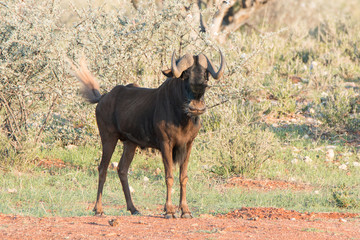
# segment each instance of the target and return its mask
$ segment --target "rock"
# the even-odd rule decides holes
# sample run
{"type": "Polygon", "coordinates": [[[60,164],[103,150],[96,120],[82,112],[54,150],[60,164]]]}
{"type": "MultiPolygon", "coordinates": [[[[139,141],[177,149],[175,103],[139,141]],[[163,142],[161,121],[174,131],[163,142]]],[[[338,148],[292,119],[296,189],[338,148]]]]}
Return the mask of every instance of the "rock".
{"type": "Polygon", "coordinates": [[[118,162],[112,162],[110,167],[112,168],[110,169],[117,169],[118,165],[118,162]]]}
{"type": "Polygon", "coordinates": [[[295,158],[291,160],[292,165],[293,164],[297,164],[298,163],[298,159],[296,158],[295,158]]]}
{"type": "Polygon", "coordinates": [[[77,148],[77,146],[72,144],[69,145],[68,144],[65,148],[69,150],[73,150],[77,148]]]}
{"type": "Polygon", "coordinates": [[[17,189],[14,188],[10,189],[11,188],[7,189],[7,192],[10,193],[17,193],[17,189]]]}
{"type": "Polygon", "coordinates": [[[149,178],[145,176],[143,179],[145,183],[149,182],[149,178]]]}
{"type": "Polygon", "coordinates": [[[159,175],[161,173],[161,169],[159,168],[158,167],[155,171],[155,175],[159,175]]]}
{"type": "Polygon", "coordinates": [[[116,219],[112,219],[108,221],[109,225],[114,227],[115,226],[119,225],[119,221],[116,219]]]}
{"type": "Polygon", "coordinates": [[[312,159],[310,157],[307,156],[304,158],[304,162],[308,164],[312,163],[312,159]]]}
{"type": "Polygon", "coordinates": [[[333,160],[335,156],[335,154],[334,149],[330,148],[331,149],[327,149],[326,154],[326,161],[329,162],[333,161],[333,160]]]}
{"type": "Polygon", "coordinates": [[[329,145],[325,147],[327,148],[325,149],[335,149],[337,147],[333,145],[329,145]]]}
{"type": "Polygon", "coordinates": [[[339,169],[343,170],[347,170],[347,165],[345,164],[343,164],[339,166],[339,169]]]}
{"type": "Polygon", "coordinates": [[[294,153],[295,151],[297,153],[301,151],[297,148],[295,147],[294,147],[292,148],[294,153]]]}

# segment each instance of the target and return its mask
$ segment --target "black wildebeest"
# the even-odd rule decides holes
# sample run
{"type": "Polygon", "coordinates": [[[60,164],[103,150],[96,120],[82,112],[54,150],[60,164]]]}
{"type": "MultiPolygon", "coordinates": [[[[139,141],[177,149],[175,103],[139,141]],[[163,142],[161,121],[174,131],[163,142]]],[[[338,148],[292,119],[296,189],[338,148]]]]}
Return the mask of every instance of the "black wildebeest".
{"type": "Polygon", "coordinates": [[[110,160],[119,138],[123,143],[123,153],[117,168],[118,173],[126,200],[127,208],[133,214],[139,214],[132,201],[128,181],[128,170],[134,156],[137,147],[145,148],[150,147],[161,151],[166,177],[167,194],[165,208],[167,218],[174,218],[175,208],[172,204],[171,197],[171,190],[173,183],[173,166],[177,163],[180,167],[180,201],[181,217],[190,218],[191,214],[186,199],[187,168],[192,144],[200,128],[199,116],[207,110],[204,100],[204,93],[208,86],[209,74],[216,80],[223,76],[225,62],[224,58],[220,50],[221,63],[218,71],[216,72],[210,60],[203,53],[196,56],[187,54],[176,61],[174,51],[171,61],[171,68],[162,72],[169,78],[159,87],[155,89],[141,88],[134,84],[116,86],[109,93],[101,95],[99,91],[99,85],[82,60],[79,70],[75,68],[76,77],[83,83],[83,95],[90,103],[98,103],[96,110],[96,117],[103,149],[101,162],[99,166],[99,178],[97,198],[94,210],[95,214],[102,214],[102,193],[110,160]]]}

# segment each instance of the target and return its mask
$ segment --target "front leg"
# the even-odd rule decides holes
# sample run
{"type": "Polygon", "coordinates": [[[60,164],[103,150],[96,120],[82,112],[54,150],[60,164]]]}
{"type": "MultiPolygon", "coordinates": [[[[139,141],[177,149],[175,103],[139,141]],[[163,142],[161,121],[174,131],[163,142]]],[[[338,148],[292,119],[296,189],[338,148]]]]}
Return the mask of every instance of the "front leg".
{"type": "Polygon", "coordinates": [[[179,178],[180,182],[180,202],[179,206],[181,210],[182,214],[181,215],[182,218],[192,218],[192,216],[187,203],[186,198],[186,185],[188,180],[187,171],[189,160],[192,144],[192,142],[190,142],[187,147],[187,151],[185,160],[180,166],[180,174],[179,178]]]}
{"type": "Polygon", "coordinates": [[[165,212],[166,210],[165,218],[169,219],[170,218],[175,218],[175,206],[172,205],[171,194],[172,187],[174,179],[173,178],[173,162],[172,149],[173,147],[168,144],[165,144],[162,148],[161,150],[163,161],[165,172],[165,177],[167,189],[166,201],[165,206],[165,212]]]}

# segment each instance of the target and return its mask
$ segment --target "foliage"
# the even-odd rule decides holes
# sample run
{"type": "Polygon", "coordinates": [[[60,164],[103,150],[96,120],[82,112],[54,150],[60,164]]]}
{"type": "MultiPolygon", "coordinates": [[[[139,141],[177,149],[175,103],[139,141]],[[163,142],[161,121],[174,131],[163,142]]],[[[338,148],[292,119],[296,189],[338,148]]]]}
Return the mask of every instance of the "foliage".
{"type": "Polygon", "coordinates": [[[218,150],[220,155],[218,160],[211,169],[211,172],[221,176],[227,177],[236,175],[249,176],[253,176],[265,161],[270,160],[274,160],[273,158],[278,147],[278,142],[273,133],[266,130],[264,131],[257,125],[245,128],[237,129],[232,129],[231,134],[227,134],[226,142],[222,143],[222,147],[219,146],[218,150]]]}
{"type": "Polygon", "coordinates": [[[348,131],[352,132],[357,131],[360,127],[360,122],[359,105],[357,102],[360,96],[352,91],[344,91],[340,92],[336,87],[335,89],[329,91],[320,99],[321,103],[317,107],[317,111],[316,111],[318,119],[323,123],[323,127],[326,127],[338,132],[348,131]]]}
{"type": "MultiPolygon", "coordinates": [[[[360,41],[356,9],[351,7],[356,1],[328,4],[324,0],[293,2],[278,0],[279,4],[269,5],[269,9],[253,19],[239,31],[230,34],[226,44],[220,45],[207,33],[200,33],[188,8],[187,1],[165,1],[160,11],[153,3],[143,9],[135,10],[128,1],[120,8],[94,7],[93,3],[87,3],[79,7],[73,0],[70,7],[64,7],[63,1],[30,1],[22,2],[11,0],[0,6],[0,136],[3,147],[1,153],[8,157],[0,162],[3,167],[16,162],[31,162],[33,155],[41,155],[41,151],[70,145],[85,146],[98,146],[99,142],[93,106],[83,102],[78,93],[78,86],[71,73],[66,57],[76,62],[85,54],[89,66],[100,82],[102,92],[110,91],[115,85],[135,82],[144,87],[158,87],[164,79],[160,71],[169,67],[171,54],[175,50],[178,56],[188,52],[196,54],[203,52],[217,65],[219,47],[226,57],[226,69],[224,78],[218,81],[210,80],[211,87],[205,96],[209,111],[203,116],[203,126],[193,150],[195,158],[221,177],[235,174],[256,175],[265,165],[290,160],[276,150],[280,145],[290,152],[293,143],[304,136],[325,137],[327,132],[356,135],[359,124],[359,55],[358,48],[360,41]],[[300,133],[293,129],[298,129],[296,123],[280,136],[278,127],[270,128],[266,118],[280,119],[295,115],[312,118],[314,123],[300,133]],[[64,14],[72,13],[70,20],[64,20],[64,14]]],[[[210,19],[216,13],[216,9],[210,7],[204,12],[210,19]]]]}
{"type": "Polygon", "coordinates": [[[341,185],[337,187],[332,190],[333,201],[337,207],[342,208],[356,208],[360,206],[359,203],[359,197],[360,196],[356,197],[356,193],[350,188],[345,185],[346,184],[341,184],[341,185]]]}

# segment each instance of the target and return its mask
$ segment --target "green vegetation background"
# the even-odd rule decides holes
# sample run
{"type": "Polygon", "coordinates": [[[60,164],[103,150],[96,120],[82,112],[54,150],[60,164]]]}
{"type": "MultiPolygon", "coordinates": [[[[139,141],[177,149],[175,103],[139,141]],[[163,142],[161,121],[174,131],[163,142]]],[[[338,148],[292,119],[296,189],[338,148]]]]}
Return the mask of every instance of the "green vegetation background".
{"type": "MultiPolygon", "coordinates": [[[[68,216],[91,214],[97,187],[97,166],[100,160],[101,150],[94,113],[94,106],[86,103],[80,97],[78,83],[72,76],[66,57],[77,62],[84,54],[91,70],[98,78],[103,92],[110,91],[115,85],[135,82],[144,87],[157,87],[165,80],[160,71],[169,68],[172,51],[198,53],[203,52],[219,65],[218,48],[222,49],[227,60],[225,75],[220,81],[211,80],[211,88],[206,97],[209,109],[202,119],[203,126],[195,142],[190,160],[188,202],[195,215],[206,213],[222,213],[244,206],[272,206],[305,211],[343,211],[360,212],[360,145],[359,86],[360,80],[359,53],[360,37],[359,30],[360,2],[356,0],[346,1],[274,1],[249,20],[249,24],[230,35],[226,43],[220,45],[206,34],[199,34],[184,9],[183,1],[169,1],[161,12],[151,5],[137,12],[126,0],[110,4],[105,1],[91,1],[85,4],[62,1],[29,1],[23,3],[10,0],[0,6],[0,212],[26,215],[45,216],[53,215],[68,216]],[[268,192],[224,187],[227,179],[235,176],[257,179],[283,180],[311,185],[311,191],[276,190],[268,192]],[[64,162],[65,167],[46,167],[42,162],[64,162]]],[[[158,206],[164,204],[165,188],[162,162],[157,152],[139,150],[131,167],[130,178],[135,204],[145,213],[159,213],[158,206]]],[[[127,214],[123,195],[116,171],[109,170],[103,201],[107,214],[127,214]]],[[[203,13],[210,22],[215,10],[207,8],[203,13]]],[[[121,149],[120,143],[112,162],[120,160],[121,149]]],[[[174,186],[174,195],[178,196],[178,185],[174,186]]]]}

